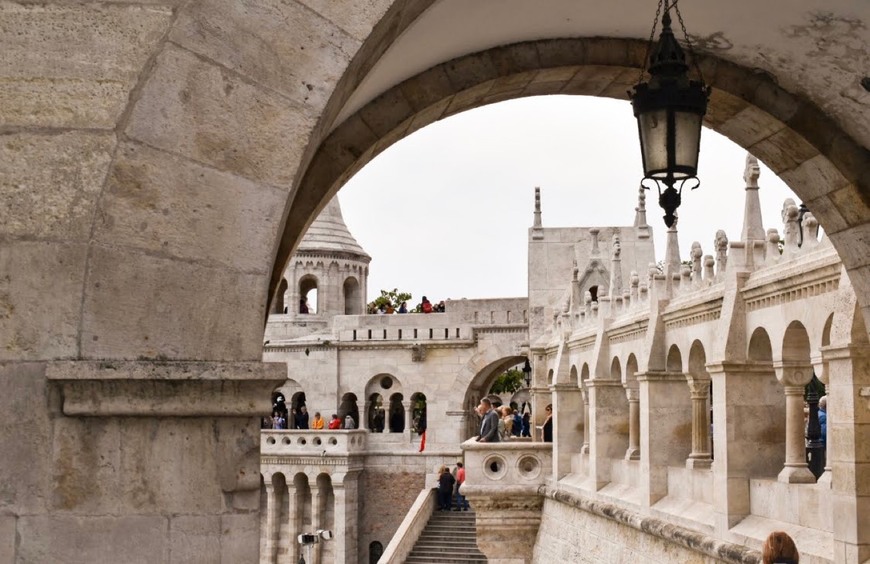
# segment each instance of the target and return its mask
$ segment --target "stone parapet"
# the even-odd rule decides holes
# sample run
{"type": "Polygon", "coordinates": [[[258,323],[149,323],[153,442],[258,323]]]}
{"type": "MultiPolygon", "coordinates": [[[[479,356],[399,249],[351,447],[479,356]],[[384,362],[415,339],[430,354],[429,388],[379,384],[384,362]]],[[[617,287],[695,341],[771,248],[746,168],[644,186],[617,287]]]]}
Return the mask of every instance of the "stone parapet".
{"type": "Polygon", "coordinates": [[[261,442],[260,447],[262,456],[316,456],[327,457],[360,455],[366,453],[366,443],[369,432],[364,430],[262,430],[261,435],[261,442]]]}

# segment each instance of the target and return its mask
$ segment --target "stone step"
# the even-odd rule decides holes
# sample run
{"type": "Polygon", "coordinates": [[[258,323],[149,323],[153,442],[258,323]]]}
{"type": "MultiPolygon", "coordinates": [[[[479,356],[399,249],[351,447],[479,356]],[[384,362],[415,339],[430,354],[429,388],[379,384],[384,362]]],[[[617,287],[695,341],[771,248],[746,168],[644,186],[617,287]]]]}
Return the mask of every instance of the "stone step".
{"type": "Polygon", "coordinates": [[[418,555],[412,552],[410,556],[405,560],[405,564],[432,564],[436,563],[451,564],[461,564],[464,562],[486,562],[486,557],[483,555],[478,556],[474,555],[460,556],[445,556],[429,554],[418,555]]]}
{"type": "Polygon", "coordinates": [[[461,533],[424,531],[424,533],[420,535],[419,540],[426,540],[436,539],[441,540],[453,540],[451,539],[476,542],[476,536],[472,533],[461,533]]]}
{"type": "Polygon", "coordinates": [[[467,561],[486,561],[486,557],[480,552],[447,553],[431,551],[418,551],[414,550],[408,557],[408,561],[415,559],[419,560],[430,559],[430,561],[462,562],[467,561]]]}
{"type": "Polygon", "coordinates": [[[477,551],[477,544],[461,544],[439,543],[417,543],[414,548],[414,550],[434,552],[442,553],[447,552],[457,554],[463,554],[472,551],[477,551]]]}

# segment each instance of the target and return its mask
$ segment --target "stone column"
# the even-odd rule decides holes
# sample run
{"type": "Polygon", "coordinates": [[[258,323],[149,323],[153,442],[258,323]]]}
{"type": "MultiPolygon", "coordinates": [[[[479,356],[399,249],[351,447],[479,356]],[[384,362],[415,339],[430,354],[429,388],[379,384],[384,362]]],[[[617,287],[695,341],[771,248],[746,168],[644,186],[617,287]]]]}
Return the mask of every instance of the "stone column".
{"type": "Polygon", "coordinates": [[[265,548],[265,554],[261,560],[271,564],[275,564],[277,556],[277,544],[278,538],[280,506],[276,496],[275,489],[270,477],[264,484],[267,496],[266,513],[266,521],[264,534],[266,539],[265,548]]]}
{"type": "Polygon", "coordinates": [[[300,494],[291,478],[287,483],[288,507],[288,554],[291,562],[297,562],[300,554],[300,547],[297,541],[298,535],[302,533],[301,527],[300,513],[302,504],[299,498],[300,494]]]}
{"type": "Polygon", "coordinates": [[[334,540],[329,542],[334,543],[335,564],[351,564],[359,561],[358,532],[358,513],[357,509],[359,504],[358,481],[359,473],[354,471],[346,474],[333,475],[334,514],[334,540]]]}
{"type": "Polygon", "coordinates": [[[581,392],[574,384],[558,384],[551,387],[553,400],[553,428],[554,432],[553,455],[553,478],[557,480],[572,472],[572,458],[579,453],[582,441],[582,435],[581,422],[583,418],[582,410],[583,406],[581,392]]]}
{"type": "Polygon", "coordinates": [[[687,374],[686,379],[688,383],[692,405],[692,433],[691,452],[686,462],[686,467],[690,469],[706,469],[712,466],[712,458],[710,450],[710,437],[709,433],[710,425],[708,418],[708,402],[711,379],[687,374]]]}
{"type": "Polygon", "coordinates": [[[589,454],[589,427],[590,423],[589,414],[589,392],[584,388],[581,390],[583,403],[583,418],[584,422],[583,431],[583,441],[581,449],[582,454],[589,454]]]}
{"type": "Polygon", "coordinates": [[[827,460],[832,469],[832,490],[834,514],[834,562],[838,564],[856,564],[866,562],[870,557],[870,482],[866,478],[870,464],[870,346],[825,346],[822,351],[829,372],[827,392],[828,400],[827,460]]]}
{"type": "Polygon", "coordinates": [[[770,476],[782,468],[780,454],[785,436],[778,422],[785,419],[785,408],[781,389],[776,379],[772,363],[713,363],[706,366],[712,380],[713,408],[713,445],[716,464],[713,479],[715,533],[720,538],[726,538],[728,531],[750,513],[749,478],[755,476],[770,476]]]}
{"type": "Polygon", "coordinates": [[[620,458],[624,455],[627,438],[625,426],[626,398],[621,382],[607,379],[591,379],[586,382],[589,390],[590,447],[589,474],[597,490],[610,483],[611,463],[613,458],[620,458]]]}
{"type": "MultiPolygon", "coordinates": [[[[311,496],[311,515],[312,531],[302,531],[308,533],[313,533],[322,527],[326,497],[326,492],[316,485],[316,476],[313,482],[315,485],[310,486],[311,496]]],[[[311,549],[311,560],[307,564],[321,564],[321,543],[315,543],[311,549]]],[[[310,483],[312,479],[309,477],[310,483]]]]}
{"type": "Polygon", "coordinates": [[[690,450],[691,439],[689,431],[691,424],[690,398],[685,386],[685,377],[682,373],[670,372],[648,372],[635,375],[639,386],[640,406],[640,465],[642,504],[650,506],[668,494],[668,467],[683,465],[690,450]]]}
{"type": "Polygon", "coordinates": [[[625,460],[640,460],[640,442],[639,438],[640,428],[640,401],[639,390],[637,387],[625,386],[625,392],[629,407],[629,445],[625,453],[625,460]]]}
{"type": "Polygon", "coordinates": [[[403,433],[408,442],[410,442],[412,429],[413,417],[412,413],[413,403],[409,400],[407,401],[403,401],[403,406],[405,414],[405,427],[403,433]]]}
{"type": "Polygon", "coordinates": [[[359,417],[358,428],[360,429],[369,430],[368,417],[368,407],[371,402],[365,401],[357,400],[357,410],[359,417]]]}
{"type": "Polygon", "coordinates": [[[809,469],[806,462],[805,439],[803,413],[803,398],[805,386],[812,378],[812,366],[807,364],[784,362],[776,362],[775,367],[777,379],[782,383],[786,398],[785,443],[786,449],[784,466],[778,477],[778,481],[786,483],[815,483],[815,477],[809,469]]]}
{"type": "Polygon", "coordinates": [[[449,410],[445,413],[448,419],[448,426],[444,429],[439,429],[439,440],[452,442],[461,443],[475,435],[467,435],[468,429],[468,413],[462,410],[449,410]]]}

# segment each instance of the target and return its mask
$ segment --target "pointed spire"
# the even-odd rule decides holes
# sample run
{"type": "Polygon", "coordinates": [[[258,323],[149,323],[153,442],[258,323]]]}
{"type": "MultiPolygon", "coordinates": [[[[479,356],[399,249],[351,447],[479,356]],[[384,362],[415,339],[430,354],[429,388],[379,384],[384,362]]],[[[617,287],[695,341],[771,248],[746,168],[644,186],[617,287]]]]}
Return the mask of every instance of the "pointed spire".
{"type": "Polygon", "coordinates": [[[370,260],[370,256],[362,248],[352,235],[344,222],[338,196],[334,196],[309,227],[298,247],[297,252],[344,252],[363,257],[370,260]]]}
{"type": "Polygon", "coordinates": [[[635,209],[636,215],[634,223],[634,227],[646,227],[647,225],[645,202],[646,196],[644,187],[640,185],[638,192],[638,204],[635,209]]]}
{"type": "Polygon", "coordinates": [[[534,215],[533,228],[539,229],[542,228],[541,210],[541,206],[540,187],[535,187],[535,202],[534,215]]]}
{"type": "Polygon", "coordinates": [[[741,237],[741,241],[761,241],[765,240],[765,232],[762,223],[762,216],[760,207],[758,179],[760,175],[760,169],[757,158],[747,152],[744,175],[746,195],[745,196],[744,219],[741,237]]]}
{"type": "Polygon", "coordinates": [[[680,254],[677,228],[678,224],[678,216],[672,226],[668,228],[666,241],[665,264],[665,274],[680,274],[680,254]]]}

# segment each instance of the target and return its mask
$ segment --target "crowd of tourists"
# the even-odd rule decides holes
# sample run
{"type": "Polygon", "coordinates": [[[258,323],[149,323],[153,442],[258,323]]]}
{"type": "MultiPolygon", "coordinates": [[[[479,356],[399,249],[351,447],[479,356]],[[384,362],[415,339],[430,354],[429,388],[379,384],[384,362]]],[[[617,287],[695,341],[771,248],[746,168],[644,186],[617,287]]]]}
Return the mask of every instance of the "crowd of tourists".
{"type": "MultiPolygon", "coordinates": [[[[477,440],[481,442],[499,442],[524,437],[531,437],[531,411],[525,404],[520,408],[509,406],[494,405],[490,398],[483,398],[475,409],[475,413],[481,420],[480,428],[477,440]]],[[[552,442],[553,438],[552,405],[546,405],[546,418],[543,424],[538,427],[541,431],[541,439],[545,442],[552,442]]]]}

